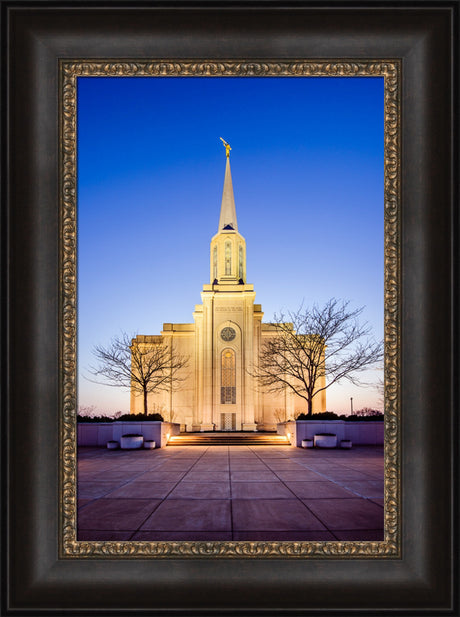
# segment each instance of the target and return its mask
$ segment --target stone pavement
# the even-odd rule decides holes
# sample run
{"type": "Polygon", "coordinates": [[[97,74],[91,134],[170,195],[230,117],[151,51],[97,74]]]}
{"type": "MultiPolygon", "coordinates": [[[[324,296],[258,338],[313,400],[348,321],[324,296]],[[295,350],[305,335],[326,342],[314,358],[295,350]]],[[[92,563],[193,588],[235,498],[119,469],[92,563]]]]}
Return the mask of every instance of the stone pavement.
{"type": "Polygon", "coordinates": [[[109,450],[93,447],[78,448],[78,540],[128,540],[151,541],[195,540],[224,541],[264,540],[268,541],[383,540],[384,496],[384,459],[382,446],[357,446],[350,450],[330,449],[306,449],[271,446],[188,446],[146,450],[109,450]]]}

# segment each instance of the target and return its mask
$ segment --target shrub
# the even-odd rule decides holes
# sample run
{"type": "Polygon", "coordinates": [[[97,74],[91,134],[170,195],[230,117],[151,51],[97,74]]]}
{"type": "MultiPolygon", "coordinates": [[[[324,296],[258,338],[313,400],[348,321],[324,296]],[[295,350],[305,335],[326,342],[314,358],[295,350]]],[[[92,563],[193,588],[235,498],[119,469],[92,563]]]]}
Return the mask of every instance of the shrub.
{"type": "Polygon", "coordinates": [[[366,407],[363,408],[355,411],[356,412],[352,415],[361,416],[379,416],[383,413],[379,410],[376,410],[372,408],[366,407]]]}
{"type": "Polygon", "coordinates": [[[384,417],[384,413],[377,413],[374,415],[365,416],[359,415],[339,415],[334,412],[327,411],[322,413],[317,414],[313,414],[309,418],[306,413],[301,413],[296,416],[296,420],[303,421],[305,420],[310,421],[326,421],[331,420],[358,421],[383,421],[384,417]]]}
{"type": "Polygon", "coordinates": [[[336,420],[340,419],[336,413],[327,411],[322,413],[314,414],[310,417],[304,413],[300,413],[297,417],[296,415],[296,420],[313,420],[317,421],[330,420],[336,420]]]}
{"type": "Polygon", "coordinates": [[[109,416],[85,416],[77,415],[77,422],[104,422],[108,423],[116,421],[133,421],[137,422],[142,421],[164,421],[162,415],[158,413],[148,414],[138,413],[140,414],[134,414],[126,413],[118,416],[114,418],[109,416]]]}
{"type": "Polygon", "coordinates": [[[100,422],[109,423],[114,421],[112,417],[106,416],[87,416],[77,415],[77,422],[100,422]]]}
{"type": "Polygon", "coordinates": [[[133,414],[127,413],[129,414],[124,414],[119,417],[116,421],[128,421],[132,422],[133,421],[137,422],[142,421],[164,421],[163,416],[158,413],[145,414],[143,413],[133,414]]]}
{"type": "Polygon", "coordinates": [[[383,421],[384,419],[384,414],[382,413],[377,414],[379,415],[366,416],[362,416],[356,415],[354,414],[349,416],[345,416],[343,419],[346,421],[351,421],[349,422],[357,421],[361,422],[372,421],[383,421]]]}
{"type": "Polygon", "coordinates": [[[297,422],[298,420],[301,421],[306,420],[308,419],[307,414],[303,413],[299,413],[295,418],[297,422]]]}

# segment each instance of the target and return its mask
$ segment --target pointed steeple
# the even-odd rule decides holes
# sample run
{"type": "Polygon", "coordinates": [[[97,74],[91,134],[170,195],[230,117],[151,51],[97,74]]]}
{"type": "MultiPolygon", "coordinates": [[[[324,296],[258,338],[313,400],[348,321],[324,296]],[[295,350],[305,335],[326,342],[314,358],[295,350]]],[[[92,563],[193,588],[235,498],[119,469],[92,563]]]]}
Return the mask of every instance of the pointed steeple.
{"type": "Polygon", "coordinates": [[[210,281],[212,286],[246,285],[246,248],[245,239],[238,231],[229,157],[231,146],[221,138],[226,150],[227,159],[218,232],[211,240],[210,281]]]}
{"type": "Polygon", "coordinates": [[[226,149],[226,157],[227,157],[223,190],[220,217],[219,222],[218,233],[225,231],[232,231],[230,230],[238,231],[236,213],[233,190],[230,166],[229,157],[230,146],[223,140],[222,140],[226,149]]]}

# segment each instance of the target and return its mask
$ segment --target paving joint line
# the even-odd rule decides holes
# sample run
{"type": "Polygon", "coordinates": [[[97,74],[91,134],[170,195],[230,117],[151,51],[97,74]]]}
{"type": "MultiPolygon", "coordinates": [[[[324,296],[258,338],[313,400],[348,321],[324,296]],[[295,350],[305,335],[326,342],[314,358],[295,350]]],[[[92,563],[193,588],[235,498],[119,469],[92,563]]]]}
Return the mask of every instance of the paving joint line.
{"type": "MultiPolygon", "coordinates": [[[[104,493],[98,497],[91,499],[89,503],[85,504],[79,508],[77,505],[77,510],[82,510],[93,502],[103,498],[110,493],[123,487],[128,484],[134,479],[132,475],[131,478],[125,482],[119,485],[115,488],[110,489],[105,493],[104,493]]],[[[77,493],[76,497],[78,501],[78,494],[79,490],[78,486],[80,481],[78,479],[78,473],[77,475],[77,493]]],[[[141,475],[144,473],[148,473],[145,470],[137,475],[141,475]]],[[[83,481],[91,482],[95,482],[90,480],[84,480],[83,481]]],[[[85,499],[84,497],[80,499],[85,499]]],[[[95,481],[97,483],[99,481],[95,481]]],[[[136,477],[138,476],[133,476],[136,477]]]]}
{"type": "MultiPolygon", "coordinates": [[[[259,461],[263,463],[264,467],[273,474],[282,485],[286,487],[296,500],[300,501],[305,508],[324,526],[325,530],[333,535],[338,541],[337,534],[324,523],[286,484],[286,481],[279,477],[275,470],[271,469],[268,465],[257,452],[255,447],[248,447],[248,449],[259,461]]],[[[184,475],[177,481],[164,498],[160,499],[160,503],[146,517],[137,529],[132,532],[130,538],[137,533],[145,522],[167,498],[171,493],[184,479],[209,451],[211,446],[208,446],[196,460],[184,475]]],[[[233,499],[231,475],[231,466],[230,447],[227,447],[227,457],[229,469],[230,503],[231,528],[230,532],[233,538],[235,531],[233,528],[233,514],[232,503],[233,499]]],[[[92,499],[78,510],[83,509],[95,501],[103,498],[108,494],[125,486],[137,478],[143,475],[147,471],[143,471],[134,475],[127,481],[97,498],[92,499]]],[[[299,462],[303,467],[341,488],[345,488],[344,486],[325,474],[307,467],[303,462],[299,462]]],[[[355,490],[346,488],[352,494],[368,501],[375,498],[368,498],[362,495],[355,490]]],[[[345,465],[341,465],[347,470],[354,471],[358,470],[350,468],[345,465]]],[[[180,451],[171,456],[176,459],[182,451],[180,451]]],[[[88,457],[94,460],[98,457],[96,452],[94,456],[88,457]]],[[[336,498],[339,499],[351,499],[349,498],[336,498]]],[[[382,507],[374,502],[375,505],[382,507]]],[[[337,532],[343,530],[334,530],[337,532]]],[[[122,530],[113,530],[116,531],[124,531],[122,530]]],[[[335,461],[337,459],[330,459],[335,461]]]]}
{"type": "MultiPolygon", "coordinates": [[[[370,498],[367,497],[357,492],[357,491],[347,487],[341,484],[337,481],[326,475],[318,471],[314,471],[316,473],[327,480],[333,483],[339,487],[352,493],[363,499],[369,500],[370,498]]],[[[309,470],[312,471],[314,470],[309,470]]]]}
{"type": "MultiPolygon", "coordinates": [[[[281,483],[294,495],[297,500],[301,502],[304,507],[330,532],[333,533],[333,531],[327,527],[327,526],[296,494],[291,490],[289,486],[286,485],[285,481],[276,474],[276,471],[273,471],[278,478],[281,483]]],[[[316,471],[313,473],[317,473],[328,481],[329,481],[335,484],[340,488],[347,490],[360,497],[369,501],[369,499],[361,495],[355,491],[349,489],[345,489],[343,486],[324,475],[316,471]]],[[[349,498],[336,498],[339,499],[351,499],[349,498]]],[[[258,458],[260,457],[255,453],[258,458]]],[[[262,462],[264,462],[261,458],[262,462]]]]}
{"type": "MultiPolygon", "coordinates": [[[[308,507],[306,503],[305,503],[287,486],[285,481],[281,478],[280,478],[276,472],[274,472],[276,476],[279,480],[294,496],[311,515],[328,531],[337,539],[335,535],[323,521],[308,507]]],[[[302,531],[310,531],[306,529],[302,531]]],[[[317,530],[320,531],[325,531],[323,530],[317,530]]],[[[296,531],[298,530],[293,530],[296,531]]]]}
{"type": "MultiPolygon", "coordinates": [[[[119,485],[115,488],[108,490],[108,492],[101,495],[92,499],[86,504],[85,504],[79,508],[77,506],[77,531],[78,529],[78,511],[82,510],[94,502],[104,498],[109,494],[118,490],[131,483],[135,478],[149,472],[144,470],[138,474],[133,476],[125,482],[119,485]]],[[[178,480],[170,490],[165,497],[160,499],[161,502],[165,500],[181,481],[186,474],[182,478],[178,480]]],[[[156,508],[148,515],[150,516],[158,508],[160,504],[158,504],[156,508]]],[[[77,475],[77,501],[78,499],[78,473],[77,475]]],[[[132,497],[126,499],[137,499],[132,497]]],[[[139,528],[133,532],[136,533],[139,529],[139,528]]],[[[196,462],[202,458],[200,457],[196,462]]],[[[203,456],[205,452],[201,455],[203,456]]],[[[114,499],[119,499],[115,497],[114,499]]]]}
{"type": "MultiPolygon", "coordinates": [[[[285,481],[280,478],[276,473],[277,472],[273,472],[281,483],[292,493],[297,501],[299,501],[306,510],[319,521],[319,523],[323,526],[329,531],[330,531],[324,523],[302,500],[286,485],[285,481]]],[[[309,530],[305,530],[303,531],[307,531],[309,530]]]]}
{"type": "MultiPolygon", "coordinates": [[[[166,500],[170,494],[184,478],[189,472],[185,474],[180,478],[166,495],[164,498],[162,498],[155,508],[150,512],[133,533],[132,536],[136,533],[141,531],[141,527],[150,517],[166,500]]],[[[193,468],[206,452],[206,450],[195,462],[189,470],[193,468]]]]}

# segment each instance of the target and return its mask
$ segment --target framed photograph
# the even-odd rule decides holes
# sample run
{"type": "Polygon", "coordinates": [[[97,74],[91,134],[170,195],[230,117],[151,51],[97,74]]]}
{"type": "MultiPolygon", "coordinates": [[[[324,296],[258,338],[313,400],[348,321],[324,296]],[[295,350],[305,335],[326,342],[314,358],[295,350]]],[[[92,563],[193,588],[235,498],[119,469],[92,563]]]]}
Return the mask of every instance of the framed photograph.
{"type": "MultiPolygon", "coordinates": [[[[210,553],[213,539],[216,558],[248,551],[253,555],[372,554],[387,557],[400,551],[396,505],[399,501],[398,443],[399,355],[387,354],[387,388],[397,395],[387,398],[387,449],[384,457],[383,401],[379,389],[383,374],[383,333],[386,296],[387,347],[396,349],[399,326],[390,299],[397,301],[398,278],[396,245],[399,204],[399,67],[396,62],[258,63],[224,62],[90,63],[62,61],[63,191],[69,273],[78,261],[78,434],[75,438],[75,410],[70,408],[65,430],[70,443],[77,444],[78,475],[76,533],[64,541],[63,551],[121,553],[120,541],[136,541],[128,550],[155,555],[210,553]],[[153,456],[93,450],[109,443],[116,449],[122,434],[142,430],[145,441],[153,441],[153,426],[134,424],[140,413],[145,420],[162,418],[166,439],[156,436],[154,442],[165,449],[153,456]],[[294,447],[331,429],[336,450],[320,456],[294,447]],[[367,369],[367,385],[340,386],[349,366],[367,369]],[[304,321],[310,333],[320,333],[327,350],[311,345],[305,354],[304,321]],[[310,397],[308,376],[316,370],[317,392],[310,397]],[[165,361],[173,360],[173,379],[165,383],[165,361]],[[279,361],[288,349],[290,363],[279,376],[279,361]],[[214,134],[218,126],[232,139],[233,146],[214,134]],[[105,421],[104,412],[124,419],[122,425],[105,421]],[[107,540],[103,546],[82,545],[80,541],[107,540]],[[289,314],[277,318],[279,298],[289,314]],[[114,336],[123,324],[133,335],[114,336]],[[396,504],[384,511],[385,475],[388,502],[396,504]],[[259,286],[268,303],[256,304],[259,286]],[[77,243],[70,237],[78,219],[77,243]],[[355,274],[365,252],[367,265],[355,274]],[[366,541],[346,546],[336,540],[366,541]],[[365,310],[372,324],[360,324],[365,310]],[[284,346],[274,350],[273,334],[284,346]],[[162,335],[150,333],[154,323],[162,335]],[[166,313],[174,316],[161,326],[166,313]],[[330,177],[337,182],[327,190],[330,177]]],[[[77,481],[71,474],[62,479],[69,492],[63,499],[69,504],[77,481]]],[[[72,402],[75,379],[73,372],[63,378],[72,402]]],[[[75,306],[75,290],[69,289],[68,307],[75,306]]],[[[63,526],[70,531],[74,522],[70,516],[63,526]]],[[[74,367],[74,355],[62,364],[74,367]]],[[[75,320],[73,308],[63,319],[75,320]]]]}
{"type": "MultiPolygon", "coordinates": [[[[8,18],[4,84],[8,87],[6,120],[8,545],[5,611],[88,611],[236,615],[360,611],[392,613],[395,609],[455,615],[453,508],[455,502],[453,463],[458,464],[454,394],[455,7],[255,6],[99,7],[72,4],[30,7],[14,2],[2,4],[8,18]],[[167,502],[130,499],[128,517],[145,520],[128,533],[102,522],[120,514],[96,508],[77,492],[77,404],[85,405],[82,375],[89,346],[101,343],[93,337],[125,319],[130,330],[132,305],[158,304],[165,292],[160,274],[143,288],[132,257],[138,245],[138,263],[144,263],[150,251],[158,269],[171,279],[170,265],[208,236],[204,247],[203,311],[209,294],[246,294],[244,302],[254,302],[252,282],[246,279],[245,232],[237,227],[230,164],[237,160],[238,135],[248,150],[251,137],[259,142],[244,163],[255,174],[249,158],[266,157],[266,174],[274,175],[279,164],[286,173],[307,178],[306,129],[320,131],[317,140],[336,139],[341,126],[352,144],[373,137],[367,118],[381,119],[383,129],[366,161],[349,152],[344,170],[322,168],[323,182],[315,184],[318,204],[332,201],[331,184],[365,195],[370,182],[370,157],[383,165],[375,174],[381,180],[381,237],[371,236],[377,250],[384,270],[381,281],[369,273],[373,302],[381,294],[379,326],[385,338],[385,496],[381,501],[361,500],[382,511],[383,535],[341,534],[331,526],[313,527],[313,534],[266,534],[238,528],[234,521],[242,520],[235,503],[231,534],[174,529],[172,534],[156,515],[167,502]],[[233,135],[215,135],[224,186],[217,237],[212,224],[203,230],[204,213],[199,192],[213,193],[205,181],[218,167],[214,154],[203,156],[217,120],[233,135]],[[111,272],[111,289],[125,281],[126,296],[117,308],[112,298],[96,302],[104,273],[111,272]],[[147,190],[155,193],[155,204],[168,201],[176,216],[162,221],[148,213],[147,190]],[[152,179],[150,188],[144,187],[150,168],[172,177],[164,185],[152,179]],[[327,100],[342,99],[342,120],[335,124],[327,100]],[[309,90],[314,82],[349,88],[342,92],[309,90]],[[124,132],[132,135],[132,125],[141,142],[139,158],[124,132]],[[239,116],[240,131],[224,120],[231,112],[239,116]],[[132,218],[115,214],[133,200],[132,218]],[[156,117],[151,126],[144,107],[148,103],[156,117]],[[222,263],[212,255],[222,239],[222,263]],[[284,157],[273,157],[275,138],[284,157]],[[193,170],[207,164],[204,177],[193,170]],[[189,208],[172,203],[189,199],[189,208]]],[[[242,403],[224,352],[240,366],[238,338],[247,350],[244,328],[240,329],[234,300],[215,307],[222,312],[219,333],[222,357],[216,412],[197,417],[172,387],[152,404],[182,430],[271,430],[281,420],[283,439],[291,439],[287,402],[282,419],[259,411],[270,406],[242,403]]],[[[367,248],[365,208],[354,201],[355,226],[344,216],[343,229],[355,246],[361,235],[369,268],[375,246],[367,248]]],[[[265,226],[265,214],[288,216],[287,203],[278,211],[265,192],[264,209],[245,219],[266,234],[289,228],[283,223],[265,226]]],[[[189,324],[164,323],[161,336],[182,342],[189,324]]],[[[292,243],[320,253],[320,242],[292,228],[292,243]]],[[[181,293],[164,306],[164,321],[179,321],[181,293]]],[[[332,235],[339,211],[312,220],[332,235]]],[[[97,483],[121,478],[121,466],[101,468],[97,483]]],[[[205,410],[207,386],[196,386],[194,401],[201,396],[205,410]]],[[[196,278],[183,272],[179,278],[184,291],[196,278]]],[[[194,307],[195,335],[198,342],[201,307],[194,307]]],[[[137,331],[139,338],[158,338],[158,331],[137,331]]],[[[141,471],[126,458],[123,473],[141,471]]],[[[259,182],[241,177],[245,187],[254,191],[259,182]]],[[[204,509],[224,504],[225,499],[203,502],[204,509]]],[[[275,242],[281,255],[290,242],[275,242]]],[[[291,199],[301,190],[292,180],[291,199]]],[[[131,391],[130,411],[138,410],[131,391]]],[[[142,327],[143,313],[132,312],[142,327]]],[[[232,167],[236,195],[238,180],[232,167]]]]}

